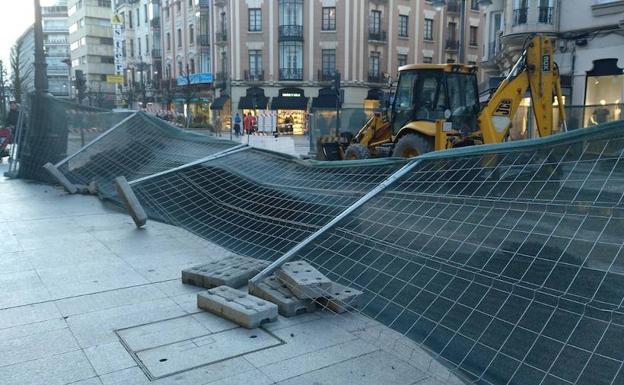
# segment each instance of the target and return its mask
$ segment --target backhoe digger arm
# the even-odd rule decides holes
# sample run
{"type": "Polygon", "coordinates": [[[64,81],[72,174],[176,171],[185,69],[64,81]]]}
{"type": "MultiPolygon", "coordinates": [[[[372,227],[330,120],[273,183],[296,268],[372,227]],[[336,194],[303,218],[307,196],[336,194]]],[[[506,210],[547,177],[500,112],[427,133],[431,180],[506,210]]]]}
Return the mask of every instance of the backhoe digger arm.
{"type": "Polygon", "coordinates": [[[558,69],[553,59],[553,53],[552,40],[541,36],[536,36],[531,39],[523,53],[505,80],[500,85],[488,104],[481,112],[479,116],[479,124],[485,143],[500,143],[507,137],[511,123],[527,90],[530,90],[532,105],[538,131],[541,138],[553,134],[553,97],[557,97],[559,109],[559,122],[565,125],[565,117],[558,69]]]}

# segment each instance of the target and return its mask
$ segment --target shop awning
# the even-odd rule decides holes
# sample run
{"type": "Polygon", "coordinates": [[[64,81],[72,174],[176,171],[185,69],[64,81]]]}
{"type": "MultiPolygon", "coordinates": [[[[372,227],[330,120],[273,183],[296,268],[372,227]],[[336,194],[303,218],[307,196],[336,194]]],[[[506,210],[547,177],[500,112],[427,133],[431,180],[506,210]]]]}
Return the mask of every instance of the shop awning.
{"type": "Polygon", "coordinates": [[[337,105],[337,97],[335,91],[328,88],[324,88],[319,90],[319,96],[312,99],[312,108],[325,109],[335,109],[337,105]]]}
{"type": "Polygon", "coordinates": [[[307,110],[308,100],[310,98],[304,97],[291,97],[280,96],[272,98],[271,109],[276,110],[307,110]]]}
{"type": "Polygon", "coordinates": [[[211,110],[222,110],[225,104],[229,98],[229,96],[225,95],[219,97],[214,100],[210,107],[211,110]]]}
{"type": "Polygon", "coordinates": [[[239,110],[248,109],[259,109],[263,110],[267,108],[269,102],[269,98],[265,96],[256,97],[255,102],[255,107],[254,104],[254,98],[249,96],[244,96],[240,98],[238,108],[239,110]]]}
{"type": "Polygon", "coordinates": [[[263,89],[258,87],[251,87],[246,90],[246,95],[240,98],[238,108],[239,110],[250,109],[266,109],[269,103],[269,98],[265,96],[263,89]]]}
{"type": "Polygon", "coordinates": [[[384,92],[380,89],[371,89],[367,92],[367,96],[365,100],[382,100],[384,92]]]}

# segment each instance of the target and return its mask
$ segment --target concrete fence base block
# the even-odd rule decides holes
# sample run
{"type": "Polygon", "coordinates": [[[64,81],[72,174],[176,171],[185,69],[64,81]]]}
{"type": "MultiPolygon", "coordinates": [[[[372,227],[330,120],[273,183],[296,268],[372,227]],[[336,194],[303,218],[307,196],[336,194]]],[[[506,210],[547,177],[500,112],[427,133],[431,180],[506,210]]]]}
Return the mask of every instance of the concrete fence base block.
{"type": "Polygon", "coordinates": [[[188,284],[209,289],[223,285],[235,288],[241,287],[247,284],[249,279],[257,274],[267,266],[269,262],[257,259],[241,256],[230,256],[225,258],[201,265],[186,269],[182,271],[182,282],[188,284]]]}
{"type": "Polygon", "coordinates": [[[333,282],[331,287],[328,291],[326,297],[321,297],[316,300],[321,306],[337,313],[343,313],[354,308],[359,307],[361,297],[363,293],[356,289],[345,286],[335,282],[333,282]]]}
{"type": "Polygon", "coordinates": [[[121,176],[114,179],[114,184],[118,194],[124,203],[136,226],[140,228],[146,224],[147,220],[147,216],[144,210],[135,194],[125,177],[121,176]]]}
{"type": "Polygon", "coordinates": [[[92,195],[97,195],[98,193],[97,184],[95,181],[91,181],[87,186],[88,192],[92,195]]]}
{"type": "Polygon", "coordinates": [[[257,284],[249,283],[249,293],[256,296],[276,304],[280,315],[287,317],[291,317],[305,313],[310,313],[316,311],[316,305],[311,299],[298,299],[286,285],[279,281],[275,275],[272,275],[257,284]]]}
{"type": "Polygon", "coordinates": [[[278,279],[282,282],[300,299],[313,299],[327,296],[328,291],[331,287],[332,281],[321,273],[307,262],[303,261],[294,261],[285,263],[275,273],[278,279]]]}
{"type": "Polygon", "coordinates": [[[50,175],[60,183],[69,194],[74,194],[78,191],[76,186],[69,181],[58,169],[56,166],[50,163],[46,163],[43,167],[50,175]]]}
{"type": "Polygon", "coordinates": [[[202,309],[229,320],[239,325],[249,329],[256,328],[267,322],[272,322],[276,320],[278,315],[278,309],[277,305],[239,290],[231,288],[227,286],[221,286],[197,294],[197,306],[202,309]]]}

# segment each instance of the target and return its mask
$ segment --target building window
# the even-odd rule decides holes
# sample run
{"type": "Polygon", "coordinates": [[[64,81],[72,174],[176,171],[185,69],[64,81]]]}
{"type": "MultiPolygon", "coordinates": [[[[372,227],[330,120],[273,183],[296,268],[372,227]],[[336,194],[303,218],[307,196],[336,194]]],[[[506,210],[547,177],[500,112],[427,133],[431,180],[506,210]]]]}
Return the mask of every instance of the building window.
{"type": "Polygon", "coordinates": [[[189,43],[190,45],[194,45],[195,43],[195,39],[194,26],[191,24],[189,27],[189,43]]]}
{"type": "Polygon", "coordinates": [[[183,75],[184,70],[183,72],[182,62],[180,61],[178,61],[178,74],[179,76],[183,75]]]}
{"type": "Polygon", "coordinates": [[[372,10],[369,17],[369,32],[373,33],[378,34],[381,32],[381,11],[376,10],[372,10]]]}
{"type": "Polygon", "coordinates": [[[98,0],[98,6],[100,7],[107,8],[111,8],[111,0],[98,0]]]}
{"type": "Polygon", "coordinates": [[[408,16],[406,15],[399,15],[399,37],[408,37],[408,24],[409,26],[408,20],[408,16]]]}
{"type": "Polygon", "coordinates": [[[189,10],[190,9],[192,9],[193,5],[193,0],[189,0],[188,3],[189,10]]]}
{"type": "Polygon", "coordinates": [[[129,11],[128,12],[128,28],[131,29],[133,28],[133,14],[131,10],[129,11]]]}
{"type": "Polygon", "coordinates": [[[371,53],[370,51],[369,64],[369,77],[379,77],[380,75],[380,52],[376,51],[372,51],[371,53]]]}
{"type": "Polygon", "coordinates": [[[519,25],[528,23],[527,22],[528,8],[528,0],[513,0],[513,25],[519,25]]]}
{"type": "Polygon", "coordinates": [[[149,48],[149,36],[147,35],[145,35],[145,52],[146,56],[149,56],[150,51],[149,48]]]}
{"type": "Polygon", "coordinates": [[[432,63],[433,61],[432,57],[428,56],[424,56],[426,57],[423,57],[423,63],[428,64],[432,63]]]}
{"type": "Polygon", "coordinates": [[[248,31],[251,32],[258,32],[262,31],[262,13],[261,9],[257,8],[250,8],[249,11],[249,24],[248,31]]]}
{"type": "Polygon", "coordinates": [[[181,29],[177,29],[177,47],[180,48],[182,47],[182,31],[181,29]]]}
{"type": "Polygon", "coordinates": [[[130,39],[130,56],[133,57],[134,57],[134,40],[130,39]]]}
{"type": "Polygon", "coordinates": [[[141,37],[137,38],[137,45],[138,49],[137,52],[139,56],[141,56],[142,48],[141,39],[139,38],[141,37]]]}
{"type": "Polygon", "coordinates": [[[139,8],[136,8],[136,23],[137,27],[139,27],[141,23],[141,20],[139,8]]]}
{"type": "Polygon", "coordinates": [[[405,54],[398,54],[397,61],[398,67],[399,67],[407,65],[407,55],[405,54]]]}
{"type": "Polygon", "coordinates": [[[279,26],[292,26],[296,25],[299,26],[303,25],[303,0],[279,0],[279,26]]]}
{"type": "Polygon", "coordinates": [[[148,8],[147,4],[144,4],[144,21],[146,25],[149,22],[148,17],[148,8]]]}
{"type": "Polygon", "coordinates": [[[433,26],[434,20],[432,19],[425,18],[424,31],[424,40],[432,41],[433,39],[433,26]]]}
{"type": "Polygon", "coordinates": [[[193,74],[195,73],[195,60],[191,58],[189,62],[190,62],[190,73],[193,74]]]}
{"type": "Polygon", "coordinates": [[[258,78],[262,72],[262,66],[263,68],[262,59],[262,50],[249,50],[249,72],[250,76],[254,79],[258,78]]]}
{"type": "Polygon", "coordinates": [[[176,10],[177,14],[180,14],[181,10],[181,1],[178,0],[176,3],[176,10]]]}
{"type": "Polygon", "coordinates": [[[477,46],[478,44],[478,27],[474,26],[470,26],[469,35],[469,44],[472,46],[477,46]]]}
{"type": "Polygon", "coordinates": [[[553,24],[553,0],[540,0],[539,5],[539,11],[538,22],[545,24],[553,24]]]}
{"type": "Polygon", "coordinates": [[[471,7],[470,5],[471,10],[478,11],[479,9],[479,0],[471,0],[471,7]]]}
{"type": "Polygon", "coordinates": [[[170,15],[170,9],[171,8],[167,7],[165,9],[165,18],[168,19],[169,19],[170,15]]]}
{"type": "Polygon", "coordinates": [[[285,41],[279,43],[280,63],[280,80],[303,80],[303,42],[293,41],[285,41]]]}
{"type": "Polygon", "coordinates": [[[336,31],[336,7],[322,7],[322,31],[336,31]]]}
{"type": "Polygon", "coordinates": [[[336,70],[336,49],[322,49],[322,65],[321,69],[324,76],[333,76],[336,70]]]}

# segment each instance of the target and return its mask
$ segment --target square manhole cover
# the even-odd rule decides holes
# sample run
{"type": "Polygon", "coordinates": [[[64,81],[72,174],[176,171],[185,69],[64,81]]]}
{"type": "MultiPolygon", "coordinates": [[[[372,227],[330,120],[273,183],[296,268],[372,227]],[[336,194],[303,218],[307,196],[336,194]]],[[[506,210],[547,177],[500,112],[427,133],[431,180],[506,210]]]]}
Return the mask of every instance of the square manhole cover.
{"type": "Polygon", "coordinates": [[[226,360],[283,344],[281,340],[262,329],[245,329],[207,313],[199,313],[119,330],[117,332],[122,341],[150,379],[157,379],[226,360]]]}

